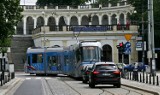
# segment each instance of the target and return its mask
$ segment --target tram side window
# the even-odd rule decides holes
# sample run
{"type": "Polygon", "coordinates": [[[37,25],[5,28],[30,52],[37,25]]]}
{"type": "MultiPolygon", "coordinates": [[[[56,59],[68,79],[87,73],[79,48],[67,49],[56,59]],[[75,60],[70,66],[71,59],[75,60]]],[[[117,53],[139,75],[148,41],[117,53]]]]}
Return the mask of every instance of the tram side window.
{"type": "Polygon", "coordinates": [[[50,66],[55,66],[57,64],[57,60],[56,56],[50,56],[49,55],[48,60],[50,66]]]}
{"type": "Polygon", "coordinates": [[[42,63],[43,61],[42,54],[33,54],[32,57],[32,63],[42,63]]]}

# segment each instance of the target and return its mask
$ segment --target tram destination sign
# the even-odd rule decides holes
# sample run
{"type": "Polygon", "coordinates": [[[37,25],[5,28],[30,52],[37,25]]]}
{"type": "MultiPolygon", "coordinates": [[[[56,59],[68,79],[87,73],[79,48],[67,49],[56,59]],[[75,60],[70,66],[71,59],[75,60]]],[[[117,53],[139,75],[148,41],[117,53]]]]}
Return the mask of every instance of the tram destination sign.
{"type": "Polygon", "coordinates": [[[75,32],[86,31],[104,31],[111,30],[107,27],[103,26],[96,27],[98,26],[92,27],[87,27],[83,26],[85,27],[73,27],[73,31],[75,32]]]}

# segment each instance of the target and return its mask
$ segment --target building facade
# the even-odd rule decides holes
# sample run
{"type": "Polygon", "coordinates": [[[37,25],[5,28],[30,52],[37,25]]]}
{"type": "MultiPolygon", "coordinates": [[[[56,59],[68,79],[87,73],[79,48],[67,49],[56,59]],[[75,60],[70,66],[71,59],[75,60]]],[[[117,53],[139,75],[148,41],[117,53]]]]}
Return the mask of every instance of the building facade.
{"type": "Polygon", "coordinates": [[[22,6],[24,10],[22,13],[23,15],[23,19],[18,25],[16,29],[16,33],[14,34],[21,36],[26,36],[24,35],[32,36],[32,38],[36,47],[45,47],[43,46],[51,47],[56,45],[61,46],[68,46],[73,44],[77,42],[77,41],[92,40],[100,41],[102,43],[103,49],[103,54],[106,58],[105,61],[122,62],[122,54],[120,54],[116,46],[121,42],[126,43],[127,41],[125,37],[126,35],[130,35],[132,39],[128,40],[131,44],[131,53],[126,55],[124,55],[124,62],[127,63],[133,62],[138,60],[136,48],[136,38],[138,34],[138,28],[137,26],[132,24],[129,18],[129,16],[133,13],[134,9],[131,5],[126,2],[122,2],[114,5],[113,5],[109,3],[105,5],[93,5],[71,6],[49,6],[41,7],[32,5],[28,6],[22,6]]]}

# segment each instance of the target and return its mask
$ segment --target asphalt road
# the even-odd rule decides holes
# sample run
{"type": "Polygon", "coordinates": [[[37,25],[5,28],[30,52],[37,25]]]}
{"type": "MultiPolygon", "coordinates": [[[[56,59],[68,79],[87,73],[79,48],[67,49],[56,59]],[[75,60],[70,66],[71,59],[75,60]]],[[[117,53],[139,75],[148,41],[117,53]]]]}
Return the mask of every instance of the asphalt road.
{"type": "Polygon", "coordinates": [[[16,91],[14,94],[15,95],[45,95],[43,93],[43,89],[41,80],[33,79],[29,80],[25,80],[16,91]]]}

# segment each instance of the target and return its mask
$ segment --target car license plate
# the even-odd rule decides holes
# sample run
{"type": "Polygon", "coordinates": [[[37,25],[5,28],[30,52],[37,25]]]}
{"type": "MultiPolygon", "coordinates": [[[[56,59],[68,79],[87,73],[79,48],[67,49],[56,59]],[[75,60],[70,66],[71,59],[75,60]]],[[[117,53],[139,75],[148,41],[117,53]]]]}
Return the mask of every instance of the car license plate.
{"type": "Polygon", "coordinates": [[[103,73],[102,75],[107,76],[111,75],[108,73],[103,73]]]}

